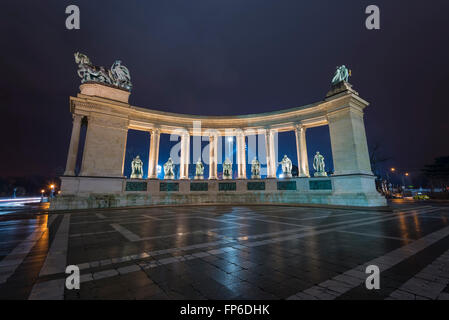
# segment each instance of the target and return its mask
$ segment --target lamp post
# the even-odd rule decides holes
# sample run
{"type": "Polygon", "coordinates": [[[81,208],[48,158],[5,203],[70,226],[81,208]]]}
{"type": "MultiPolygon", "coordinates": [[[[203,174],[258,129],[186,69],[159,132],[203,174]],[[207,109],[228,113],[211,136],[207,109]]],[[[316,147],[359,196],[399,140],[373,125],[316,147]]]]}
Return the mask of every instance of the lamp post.
{"type": "MultiPolygon", "coordinates": [[[[402,197],[404,197],[405,185],[405,177],[408,177],[410,174],[408,172],[400,173],[398,171],[396,168],[392,167],[389,171],[394,174],[395,173],[396,173],[400,174],[402,184],[401,190],[402,188],[402,197]]],[[[388,172],[387,175],[389,178],[388,172]]]]}
{"type": "Polygon", "coordinates": [[[55,186],[53,183],[50,187],[51,191],[51,193],[50,198],[54,198],[55,186]]]}
{"type": "Polygon", "coordinates": [[[45,191],[43,188],[41,191],[41,201],[42,203],[44,199],[44,195],[45,191]]]}

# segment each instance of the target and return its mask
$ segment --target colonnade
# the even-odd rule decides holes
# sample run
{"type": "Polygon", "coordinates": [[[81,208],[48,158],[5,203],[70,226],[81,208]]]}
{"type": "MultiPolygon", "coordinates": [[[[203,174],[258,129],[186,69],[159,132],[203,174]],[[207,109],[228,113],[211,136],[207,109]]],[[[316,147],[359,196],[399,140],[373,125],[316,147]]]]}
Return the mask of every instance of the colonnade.
{"type": "MultiPolygon", "coordinates": [[[[72,133],[66,167],[65,176],[74,176],[78,151],[82,116],[73,114],[73,122],[72,133]]],[[[300,177],[309,177],[308,161],[306,141],[306,129],[302,124],[295,126],[296,145],[298,158],[298,168],[300,177]]],[[[258,130],[258,133],[265,135],[266,165],[267,163],[267,178],[276,178],[277,164],[275,145],[275,140],[276,130],[272,129],[258,130]]],[[[246,137],[247,135],[244,130],[236,129],[235,134],[236,142],[237,174],[238,179],[247,179],[246,164],[246,137]]],[[[149,131],[150,133],[150,142],[148,166],[148,179],[157,179],[157,169],[159,157],[160,129],[153,129],[149,131]]],[[[187,130],[180,134],[181,139],[180,162],[180,180],[189,179],[190,149],[190,134],[187,130]]],[[[209,179],[213,180],[218,178],[217,166],[218,164],[218,139],[222,136],[216,131],[210,131],[215,133],[209,135],[209,179]]],[[[83,175],[82,171],[79,175],[83,175]]]]}
{"type": "Polygon", "coordinates": [[[329,129],[334,171],[334,176],[352,175],[357,174],[372,176],[363,117],[363,110],[369,104],[345,83],[344,87],[327,95],[325,100],[314,104],[268,113],[223,117],[216,116],[212,117],[177,114],[135,107],[128,104],[127,98],[122,101],[115,100],[117,89],[106,87],[96,84],[83,84],[79,96],[70,98],[71,111],[73,115],[73,125],[65,172],[65,176],[75,176],[75,171],[82,119],[87,118],[87,130],[81,169],[79,176],[92,177],[123,178],[124,162],[128,130],[130,129],[150,132],[150,141],[148,179],[157,179],[157,168],[159,157],[160,134],[177,134],[181,136],[180,179],[189,179],[190,137],[203,135],[209,137],[209,179],[217,179],[218,149],[218,138],[225,136],[236,136],[238,179],[247,179],[246,164],[246,136],[264,134],[267,166],[267,178],[276,178],[277,165],[275,141],[276,132],[295,131],[299,177],[309,177],[309,170],[307,152],[306,133],[308,128],[327,125],[329,129]],[[197,121],[205,131],[198,131],[195,125],[197,121]]]}

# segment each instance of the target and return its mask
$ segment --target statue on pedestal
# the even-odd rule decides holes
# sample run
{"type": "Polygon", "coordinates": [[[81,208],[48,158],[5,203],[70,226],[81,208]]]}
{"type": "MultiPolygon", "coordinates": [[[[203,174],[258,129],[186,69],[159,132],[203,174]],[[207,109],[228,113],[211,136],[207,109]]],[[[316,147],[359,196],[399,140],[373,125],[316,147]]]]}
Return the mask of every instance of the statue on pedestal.
{"type": "Polygon", "coordinates": [[[326,177],[327,175],[326,171],[325,173],[325,168],[324,157],[317,151],[313,161],[313,167],[316,171],[314,174],[315,177],[326,177]]]}
{"type": "Polygon", "coordinates": [[[197,180],[203,180],[204,178],[204,166],[201,161],[201,158],[199,158],[196,164],[196,171],[194,179],[197,180]]]}
{"type": "Polygon", "coordinates": [[[164,179],[166,180],[170,180],[174,179],[174,164],[171,158],[169,158],[167,162],[163,165],[164,169],[164,179]]]}
{"type": "Polygon", "coordinates": [[[132,170],[131,173],[131,179],[142,179],[143,177],[143,163],[138,154],[133,160],[131,163],[132,170]]]}
{"type": "Polygon", "coordinates": [[[284,178],[291,178],[292,176],[291,172],[292,168],[292,164],[291,160],[286,156],[288,155],[284,155],[284,157],[281,162],[283,175],[281,176],[284,178]]]}
{"type": "Polygon", "coordinates": [[[333,80],[332,78],[332,85],[336,85],[340,83],[341,82],[348,82],[349,76],[351,76],[351,71],[347,69],[345,65],[341,65],[343,66],[337,67],[333,80]]]}
{"type": "Polygon", "coordinates": [[[96,66],[92,64],[90,60],[86,55],[79,52],[74,53],[75,61],[78,65],[78,74],[81,79],[81,83],[92,82],[96,82],[117,87],[131,92],[132,86],[131,79],[129,70],[126,66],[122,65],[120,60],[116,60],[111,67],[111,69],[107,70],[102,66],[96,66]]]}
{"type": "Polygon", "coordinates": [[[223,164],[223,179],[232,179],[232,162],[227,158],[223,164]]]}
{"type": "Polygon", "coordinates": [[[255,156],[251,164],[251,179],[261,179],[260,172],[260,163],[255,156]]]}

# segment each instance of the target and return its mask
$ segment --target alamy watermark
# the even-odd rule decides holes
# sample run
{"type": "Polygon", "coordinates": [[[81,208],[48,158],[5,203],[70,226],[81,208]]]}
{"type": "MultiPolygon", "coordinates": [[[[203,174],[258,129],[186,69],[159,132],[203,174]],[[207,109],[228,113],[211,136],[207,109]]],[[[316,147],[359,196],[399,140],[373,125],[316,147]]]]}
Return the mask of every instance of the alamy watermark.
{"type": "Polygon", "coordinates": [[[65,284],[66,288],[69,290],[77,289],[76,290],[80,289],[80,271],[78,266],[74,265],[70,265],[66,267],[65,273],[69,275],[66,279],[65,284]]]}
{"type": "Polygon", "coordinates": [[[80,10],[78,6],[76,5],[70,5],[66,7],[65,13],[69,15],[66,19],[65,21],[65,25],[68,30],[74,30],[72,29],[79,30],[80,28],[80,10]]]}
{"type": "Polygon", "coordinates": [[[366,269],[365,273],[369,275],[365,281],[365,285],[368,290],[372,290],[374,289],[379,290],[380,288],[380,270],[378,266],[374,265],[368,265],[366,269]]]}
{"type": "Polygon", "coordinates": [[[369,30],[379,30],[380,28],[380,10],[378,6],[374,5],[370,5],[366,8],[365,13],[369,15],[366,19],[365,24],[366,28],[369,30]]]}

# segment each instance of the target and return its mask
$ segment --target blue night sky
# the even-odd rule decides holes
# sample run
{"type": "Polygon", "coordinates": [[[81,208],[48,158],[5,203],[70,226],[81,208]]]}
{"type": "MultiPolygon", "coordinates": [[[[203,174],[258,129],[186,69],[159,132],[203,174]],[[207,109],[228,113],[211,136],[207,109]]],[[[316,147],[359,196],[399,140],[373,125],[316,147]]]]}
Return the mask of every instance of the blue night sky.
{"type": "MultiPolygon", "coordinates": [[[[449,85],[449,31],[447,27],[449,7],[447,0],[424,2],[376,0],[381,10],[381,31],[370,31],[365,28],[365,9],[372,1],[325,1],[243,0],[91,1],[24,1],[5,1],[0,12],[2,40],[0,90],[2,114],[0,126],[2,158],[0,167],[2,176],[35,174],[59,175],[65,166],[71,131],[71,119],[68,100],[79,92],[80,81],[72,53],[79,51],[88,55],[94,64],[109,67],[118,58],[130,69],[134,87],[130,100],[131,105],[170,112],[207,115],[233,115],[275,111],[324,100],[336,66],[344,64],[353,70],[350,81],[363,98],[372,103],[366,110],[365,120],[369,146],[380,143],[380,153],[392,159],[385,164],[413,172],[417,171],[436,157],[448,154],[447,123],[449,116],[447,101],[447,89],[449,85]],[[78,5],[81,12],[81,30],[65,30],[65,7],[70,4],[78,5]]],[[[317,149],[325,155],[327,168],[332,169],[328,128],[309,130],[307,139],[310,162],[317,149]]],[[[128,176],[131,157],[140,154],[147,170],[149,134],[130,131],[125,166],[128,176]]],[[[296,147],[293,133],[281,135],[279,159],[286,153],[296,165],[296,147]]],[[[168,138],[161,137],[160,164],[168,158],[168,138]]]]}

